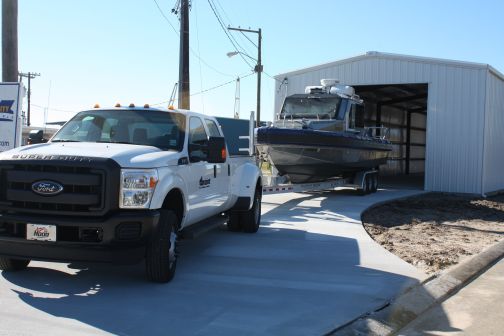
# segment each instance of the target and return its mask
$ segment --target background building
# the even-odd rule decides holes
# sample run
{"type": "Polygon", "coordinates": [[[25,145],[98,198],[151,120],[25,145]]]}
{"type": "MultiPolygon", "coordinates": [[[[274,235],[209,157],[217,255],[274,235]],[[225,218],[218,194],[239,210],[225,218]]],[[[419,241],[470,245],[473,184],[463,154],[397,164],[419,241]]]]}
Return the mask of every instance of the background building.
{"type": "Polygon", "coordinates": [[[414,175],[423,179],[424,190],[433,191],[485,194],[504,190],[504,95],[504,75],[489,65],[466,62],[374,52],[370,52],[359,56],[277,75],[277,83],[275,91],[275,113],[279,112],[284,99],[288,94],[303,93],[306,85],[320,85],[320,78],[335,78],[346,84],[354,86],[357,92],[366,103],[366,110],[363,122],[366,126],[382,125],[390,128],[390,138],[394,145],[392,157],[380,172],[384,175],[414,175]]]}

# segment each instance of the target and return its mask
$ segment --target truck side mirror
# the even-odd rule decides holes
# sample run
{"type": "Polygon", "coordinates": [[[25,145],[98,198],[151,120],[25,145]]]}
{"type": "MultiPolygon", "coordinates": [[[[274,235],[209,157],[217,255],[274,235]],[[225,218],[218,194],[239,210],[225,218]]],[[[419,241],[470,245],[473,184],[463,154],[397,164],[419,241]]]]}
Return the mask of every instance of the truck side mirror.
{"type": "MultiPolygon", "coordinates": [[[[43,135],[43,130],[31,130],[29,133],[28,140],[27,142],[30,146],[30,144],[34,144],[43,143],[44,141],[44,137],[43,139],[44,133],[43,135]]],[[[46,143],[47,141],[47,140],[45,141],[46,143]]]]}
{"type": "Polygon", "coordinates": [[[227,153],[226,149],[226,145],[224,137],[210,137],[208,143],[208,162],[211,163],[223,163],[226,161],[227,153]]]}

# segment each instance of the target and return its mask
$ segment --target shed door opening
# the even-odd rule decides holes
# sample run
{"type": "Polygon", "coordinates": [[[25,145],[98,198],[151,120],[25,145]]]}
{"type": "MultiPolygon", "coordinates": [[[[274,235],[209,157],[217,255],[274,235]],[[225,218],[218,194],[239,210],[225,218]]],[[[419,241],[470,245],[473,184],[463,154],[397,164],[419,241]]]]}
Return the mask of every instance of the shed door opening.
{"type": "Polygon", "coordinates": [[[385,84],[383,85],[360,85],[354,86],[356,92],[365,102],[364,122],[365,126],[383,126],[388,128],[388,138],[393,144],[393,150],[386,165],[380,166],[380,173],[382,185],[388,185],[424,189],[425,161],[427,118],[428,84],[385,84]]]}

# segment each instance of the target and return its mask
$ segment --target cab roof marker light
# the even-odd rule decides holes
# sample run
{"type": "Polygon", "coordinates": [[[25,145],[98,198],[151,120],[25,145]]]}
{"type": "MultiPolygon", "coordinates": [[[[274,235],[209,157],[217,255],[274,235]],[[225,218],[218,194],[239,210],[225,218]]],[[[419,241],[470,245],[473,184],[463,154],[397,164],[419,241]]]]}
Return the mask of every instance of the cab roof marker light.
{"type": "Polygon", "coordinates": [[[121,104],[120,103],[116,103],[115,106],[116,108],[121,107],[121,104]]]}
{"type": "Polygon", "coordinates": [[[100,108],[100,105],[98,103],[94,105],[94,108],[100,108]]]}
{"type": "Polygon", "coordinates": [[[135,107],[134,103],[130,103],[129,106],[130,108],[134,108],[135,107]]]}
{"type": "Polygon", "coordinates": [[[149,104],[144,104],[144,108],[150,108],[149,104]]]}
{"type": "Polygon", "coordinates": [[[170,110],[174,110],[175,109],[173,105],[169,105],[168,108],[170,110]]]}

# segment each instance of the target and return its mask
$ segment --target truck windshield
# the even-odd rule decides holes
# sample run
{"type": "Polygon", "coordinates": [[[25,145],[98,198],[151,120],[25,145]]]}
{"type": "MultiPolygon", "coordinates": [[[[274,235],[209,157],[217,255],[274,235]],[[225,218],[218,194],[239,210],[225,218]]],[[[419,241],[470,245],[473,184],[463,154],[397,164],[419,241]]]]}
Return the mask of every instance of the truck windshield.
{"type": "Polygon", "coordinates": [[[286,97],[281,113],[281,118],[306,118],[329,119],[343,119],[344,115],[340,116],[341,113],[337,113],[340,109],[341,101],[341,97],[329,97],[306,96],[302,97],[286,97]]]}
{"type": "Polygon", "coordinates": [[[153,146],[165,150],[172,150],[181,151],[184,143],[185,117],[181,114],[169,112],[147,110],[143,111],[133,110],[100,110],[96,111],[85,111],[79,113],[67,123],[62,128],[52,139],[51,142],[93,142],[116,143],[153,146]]]}

